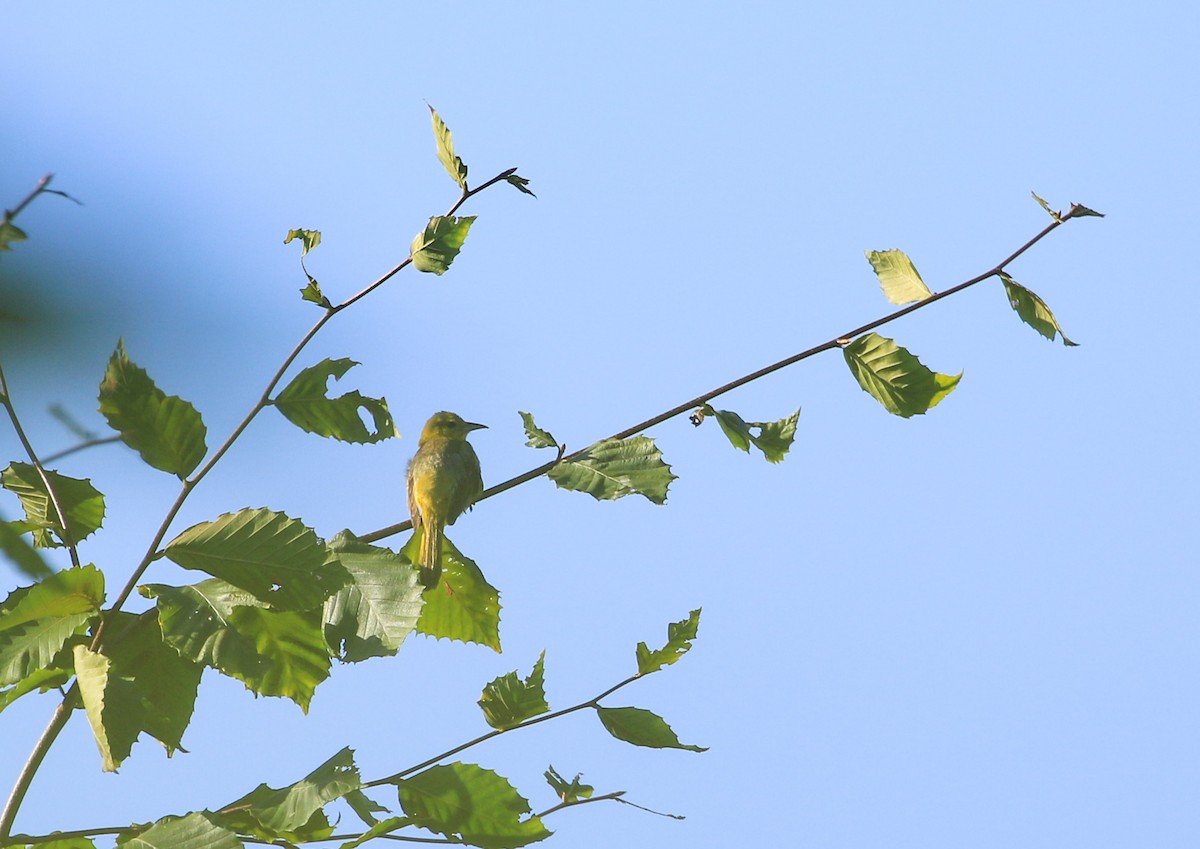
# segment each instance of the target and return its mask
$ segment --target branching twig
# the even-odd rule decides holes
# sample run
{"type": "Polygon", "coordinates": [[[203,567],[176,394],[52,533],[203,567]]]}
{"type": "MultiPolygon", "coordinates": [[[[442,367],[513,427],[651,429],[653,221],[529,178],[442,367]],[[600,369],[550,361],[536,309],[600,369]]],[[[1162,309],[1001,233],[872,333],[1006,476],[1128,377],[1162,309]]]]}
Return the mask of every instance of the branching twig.
{"type": "MultiPolygon", "coordinates": [[[[736,379],[612,435],[609,439],[619,440],[633,436],[668,420],[693,410],[728,392],[825,351],[844,346],[850,339],[884,325],[1001,273],[1007,266],[1076,213],[1076,207],[1072,207],[1069,211],[1053,221],[1040,232],[991,269],[943,291],[877,319],[827,341],[736,379]]],[[[489,498],[544,475],[561,462],[568,462],[583,457],[589,448],[585,448],[555,459],[485,490],[478,500],[489,498]]],[[[361,541],[371,543],[410,529],[413,525],[410,519],[358,536],[361,541]]]]}

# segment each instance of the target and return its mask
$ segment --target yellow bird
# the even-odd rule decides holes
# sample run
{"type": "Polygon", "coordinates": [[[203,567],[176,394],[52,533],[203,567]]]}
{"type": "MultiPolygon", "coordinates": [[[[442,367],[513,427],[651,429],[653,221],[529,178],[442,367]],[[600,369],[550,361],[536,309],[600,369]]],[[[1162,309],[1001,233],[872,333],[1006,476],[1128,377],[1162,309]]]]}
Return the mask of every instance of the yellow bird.
{"type": "Polygon", "coordinates": [[[466,440],[468,433],[487,426],[465,421],[457,414],[443,411],[435,414],[429,419],[422,430],[417,451],[408,464],[407,473],[408,503],[414,530],[423,528],[420,561],[422,584],[428,588],[436,586],[440,578],[444,529],[474,504],[483,491],[480,463],[474,449],[466,440]]]}

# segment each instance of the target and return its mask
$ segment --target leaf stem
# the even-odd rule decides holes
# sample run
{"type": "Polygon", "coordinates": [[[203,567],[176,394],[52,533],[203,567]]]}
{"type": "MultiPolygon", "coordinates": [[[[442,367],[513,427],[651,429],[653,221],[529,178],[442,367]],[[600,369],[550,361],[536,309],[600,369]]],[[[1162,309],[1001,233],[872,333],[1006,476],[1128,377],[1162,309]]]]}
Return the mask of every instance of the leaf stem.
{"type": "MultiPolygon", "coordinates": [[[[1010,264],[1070,218],[1075,217],[1077,207],[1073,206],[1068,212],[1052,222],[1000,262],[988,270],[939,293],[904,307],[843,334],[733,380],[608,437],[614,440],[625,439],[710,402],[719,396],[825,351],[841,347],[852,338],[877,328],[959,292],[1000,273],[1010,264]]],[[[544,475],[561,462],[568,462],[583,456],[589,448],[585,448],[558,458],[484,490],[478,501],[494,496],[544,475]]],[[[413,525],[410,519],[358,536],[361,541],[371,543],[410,529],[413,525]]]]}

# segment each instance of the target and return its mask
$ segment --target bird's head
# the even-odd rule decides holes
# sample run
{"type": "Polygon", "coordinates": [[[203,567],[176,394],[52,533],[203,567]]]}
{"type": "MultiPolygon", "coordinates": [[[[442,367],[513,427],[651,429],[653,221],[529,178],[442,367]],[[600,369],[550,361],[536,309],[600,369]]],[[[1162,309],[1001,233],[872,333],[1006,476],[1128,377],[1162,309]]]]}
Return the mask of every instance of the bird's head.
{"type": "Polygon", "coordinates": [[[437,437],[464,440],[471,431],[486,428],[486,425],[468,422],[455,413],[443,411],[435,414],[427,421],[421,433],[420,442],[424,442],[428,439],[437,437]]]}

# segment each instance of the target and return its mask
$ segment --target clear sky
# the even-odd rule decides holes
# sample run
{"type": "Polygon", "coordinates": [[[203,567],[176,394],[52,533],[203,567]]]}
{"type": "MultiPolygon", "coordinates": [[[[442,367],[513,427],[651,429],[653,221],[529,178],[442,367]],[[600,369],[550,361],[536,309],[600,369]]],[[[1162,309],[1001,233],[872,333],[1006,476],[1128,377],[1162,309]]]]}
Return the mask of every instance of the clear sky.
{"type": "MultiPolygon", "coordinates": [[[[0,340],[12,394],[45,453],[72,443],[46,409],[58,402],[96,431],[95,387],[118,337],[164,389],[196,404],[215,440],[226,435],[318,313],[296,293],[303,283],[288,228],[324,231],[308,267],[332,297],[349,295],[404,258],[413,235],[458,192],[435,158],[426,102],[442,113],[475,182],[517,165],[538,198],[498,185],[463,210],[480,216],[460,257],[444,278],[407,271],[331,324],[300,360],[348,356],[363,363],[341,382],[389,401],[404,438],[365,448],[321,441],[267,411],[191,499],[176,529],[246,506],[284,510],[324,534],[371,531],[405,518],[402,472],[427,415],[448,408],[491,427],[473,436],[489,485],[545,461],[525,446],[518,409],[576,448],[890,311],[862,251],[902,248],[935,292],[988,269],[1048,223],[1031,189],[1060,209],[1079,201],[1108,215],[1069,222],[1008,270],[1049,304],[1078,349],[1047,342],[1016,318],[993,280],[882,329],[939,372],[965,374],[957,390],[925,417],[894,418],[858,388],[835,351],[722,397],[719,406],[765,421],[803,409],[793,451],[777,467],[731,449],[714,425],[675,420],[651,432],[678,476],[664,508],[635,497],[603,505],[538,480],[481,504],[451,534],[502,591],[504,652],[412,637],[396,658],[337,668],[307,714],[208,672],[180,755],[143,739],[118,775],[103,774],[83,716],[73,719],[38,776],[16,827],[23,832],[115,825],[224,804],[262,783],[288,785],[348,744],[368,777],[383,776],[487,730],[475,704],[484,682],[515,668],[525,675],[544,647],[551,706],[583,701],[631,673],[636,642],[662,642],[667,623],[703,606],[699,641],[677,666],[621,692],[611,704],[651,708],[706,754],[631,748],[581,714],[500,739],[463,756],[508,776],[540,810],[554,802],[540,775],[547,765],[685,821],[599,804],[551,816],[554,846],[1050,847],[1194,847],[1200,824],[1200,715],[1194,354],[1198,72],[1195,3],[991,3],[74,4],[6,2],[0,15],[5,97],[0,135],[0,206],[16,203],[45,172],[85,206],[44,197],[20,220],[31,239],[0,259],[3,302],[51,304],[0,340]]],[[[89,478],[110,498],[107,526],[83,551],[121,584],[176,493],[171,479],[111,445],[63,460],[62,473],[89,478]]],[[[29,696],[0,715],[0,785],[7,789],[54,706],[53,696],[29,696]]],[[[148,579],[171,584],[197,579],[160,560],[148,579]]],[[[2,460],[18,457],[16,439],[1,429],[2,460]]]]}

